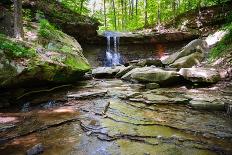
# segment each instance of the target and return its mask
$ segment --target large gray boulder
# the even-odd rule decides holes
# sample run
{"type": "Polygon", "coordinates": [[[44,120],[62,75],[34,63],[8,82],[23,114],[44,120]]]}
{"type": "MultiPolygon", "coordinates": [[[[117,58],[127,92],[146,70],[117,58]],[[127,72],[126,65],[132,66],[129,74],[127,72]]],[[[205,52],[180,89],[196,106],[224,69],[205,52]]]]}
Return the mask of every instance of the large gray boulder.
{"type": "Polygon", "coordinates": [[[165,83],[170,84],[176,82],[180,77],[180,76],[177,72],[173,71],[166,71],[162,69],[154,67],[144,67],[140,68],[136,68],[132,70],[126,74],[121,78],[124,80],[135,81],[143,83],[154,83],[163,84],[165,83]]]}
{"type": "Polygon", "coordinates": [[[181,49],[181,51],[174,53],[168,57],[166,59],[162,60],[162,63],[166,65],[169,65],[173,63],[178,59],[182,57],[184,57],[196,52],[205,53],[206,53],[206,52],[208,48],[207,42],[203,40],[199,39],[196,39],[192,41],[191,42],[181,49]]]}
{"type": "Polygon", "coordinates": [[[182,57],[178,59],[172,64],[171,63],[170,67],[181,69],[179,68],[187,68],[191,67],[195,65],[199,65],[202,60],[203,60],[204,56],[204,54],[199,52],[195,52],[187,56],[182,57]]]}
{"type": "Polygon", "coordinates": [[[218,71],[214,69],[210,68],[182,68],[181,70],[180,68],[179,74],[183,76],[186,79],[192,82],[205,83],[215,83],[219,81],[220,79],[220,75],[218,71]]]}

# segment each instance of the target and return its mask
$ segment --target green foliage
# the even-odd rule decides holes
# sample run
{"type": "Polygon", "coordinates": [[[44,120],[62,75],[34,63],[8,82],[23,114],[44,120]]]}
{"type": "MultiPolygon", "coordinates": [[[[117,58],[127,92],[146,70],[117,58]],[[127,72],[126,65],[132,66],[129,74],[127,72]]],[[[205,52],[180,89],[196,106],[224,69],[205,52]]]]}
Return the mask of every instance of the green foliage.
{"type": "Polygon", "coordinates": [[[227,53],[232,51],[232,21],[230,24],[226,25],[223,29],[228,31],[228,35],[227,33],[224,38],[213,48],[210,54],[210,59],[214,59],[224,55],[224,54],[228,54],[227,53]]]}
{"type": "Polygon", "coordinates": [[[25,9],[21,10],[23,11],[23,20],[30,21],[32,21],[33,17],[32,12],[30,9],[25,9]]]}
{"type": "Polygon", "coordinates": [[[59,33],[55,27],[56,26],[51,25],[47,20],[43,19],[40,20],[38,35],[39,33],[39,37],[42,37],[48,39],[54,39],[54,36],[56,39],[59,35],[59,33]]]}
{"type": "Polygon", "coordinates": [[[87,2],[90,0],[62,0],[61,3],[66,7],[77,13],[84,14],[86,15],[87,14],[90,12],[88,8],[85,6],[87,6],[87,2]]]}
{"type": "Polygon", "coordinates": [[[14,42],[14,41],[9,39],[5,36],[1,34],[0,35],[0,49],[4,51],[9,57],[14,58],[27,57],[31,57],[35,55],[35,50],[31,48],[26,47],[21,43],[14,42]]]}

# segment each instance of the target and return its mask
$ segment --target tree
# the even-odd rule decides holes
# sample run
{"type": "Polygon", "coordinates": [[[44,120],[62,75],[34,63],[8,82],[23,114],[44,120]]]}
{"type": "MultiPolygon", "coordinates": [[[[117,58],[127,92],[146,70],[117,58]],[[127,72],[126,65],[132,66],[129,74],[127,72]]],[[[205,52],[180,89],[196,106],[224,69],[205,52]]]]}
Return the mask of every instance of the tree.
{"type": "Polygon", "coordinates": [[[114,30],[117,30],[117,24],[116,11],[115,4],[115,0],[112,0],[112,5],[114,16],[114,30]]]}
{"type": "Polygon", "coordinates": [[[14,0],[14,34],[17,39],[23,39],[24,35],[23,28],[22,13],[22,1],[20,0],[14,0]]]}
{"type": "Polygon", "coordinates": [[[144,15],[144,19],[145,23],[144,21],[144,27],[147,27],[148,25],[148,20],[147,13],[148,5],[147,7],[148,3],[147,5],[147,0],[144,0],[144,2],[145,8],[144,6],[145,10],[144,15]]]}

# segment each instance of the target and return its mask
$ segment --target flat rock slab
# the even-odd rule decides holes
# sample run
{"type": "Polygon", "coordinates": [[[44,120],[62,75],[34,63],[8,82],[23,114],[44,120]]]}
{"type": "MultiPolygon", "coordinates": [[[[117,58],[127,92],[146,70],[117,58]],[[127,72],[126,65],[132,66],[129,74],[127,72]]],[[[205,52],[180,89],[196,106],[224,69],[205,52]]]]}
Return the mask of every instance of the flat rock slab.
{"type": "Polygon", "coordinates": [[[138,102],[142,102],[148,104],[187,104],[189,100],[187,98],[183,97],[174,96],[162,95],[151,93],[143,93],[142,95],[136,96],[133,98],[128,99],[131,101],[138,102]]]}
{"type": "Polygon", "coordinates": [[[221,79],[220,76],[219,72],[217,70],[210,68],[182,68],[179,72],[179,74],[183,76],[186,79],[192,82],[205,83],[215,83],[219,81],[221,79]]]}
{"type": "Polygon", "coordinates": [[[67,95],[68,98],[80,99],[84,99],[98,97],[102,97],[106,95],[107,94],[107,90],[104,90],[100,91],[86,92],[82,93],[74,94],[67,95]]]}

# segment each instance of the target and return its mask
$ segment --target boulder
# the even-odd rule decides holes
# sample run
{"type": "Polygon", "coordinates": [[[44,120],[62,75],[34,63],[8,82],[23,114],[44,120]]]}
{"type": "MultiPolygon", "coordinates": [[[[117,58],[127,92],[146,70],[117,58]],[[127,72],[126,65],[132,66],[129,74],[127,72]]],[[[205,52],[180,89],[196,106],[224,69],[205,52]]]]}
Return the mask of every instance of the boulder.
{"type": "Polygon", "coordinates": [[[210,68],[182,68],[181,70],[180,68],[179,74],[183,76],[186,79],[192,82],[203,83],[215,83],[219,81],[220,79],[220,75],[218,71],[214,69],[210,68]]]}
{"type": "Polygon", "coordinates": [[[202,60],[203,60],[204,56],[204,54],[203,53],[195,52],[187,56],[182,57],[176,60],[175,61],[175,62],[170,65],[170,67],[179,68],[177,69],[183,68],[187,68],[191,67],[195,65],[199,65],[202,60]]]}
{"type": "Polygon", "coordinates": [[[166,71],[162,69],[154,67],[144,67],[140,68],[136,68],[132,70],[126,74],[121,78],[124,80],[137,81],[143,83],[151,83],[166,84],[172,84],[179,80],[180,76],[177,72],[173,71],[166,71]]]}
{"type": "Polygon", "coordinates": [[[141,60],[135,65],[143,67],[148,66],[149,66],[164,67],[163,62],[162,64],[161,60],[157,59],[143,59],[145,60],[141,60]]]}
{"type": "MultiPolygon", "coordinates": [[[[17,41],[13,39],[0,34],[0,87],[10,87],[33,86],[44,85],[49,83],[52,84],[70,83],[81,79],[85,73],[90,70],[90,66],[87,60],[82,53],[82,49],[79,43],[73,38],[54,28],[50,29],[49,23],[47,23],[42,27],[36,27],[35,31],[37,30],[42,31],[45,35],[41,35],[37,36],[35,41],[37,44],[26,40],[22,41],[17,41]]],[[[24,33],[27,34],[27,31],[24,33]]]]}
{"type": "Polygon", "coordinates": [[[124,66],[116,66],[114,67],[99,67],[92,70],[92,75],[98,78],[114,77],[119,71],[125,68],[124,66]]]}
{"type": "Polygon", "coordinates": [[[195,52],[205,53],[208,47],[207,42],[203,40],[199,39],[196,39],[192,41],[191,42],[181,49],[181,51],[174,53],[168,57],[166,59],[162,60],[162,63],[166,65],[169,65],[173,63],[178,59],[182,57],[188,56],[189,55],[195,52]]]}

